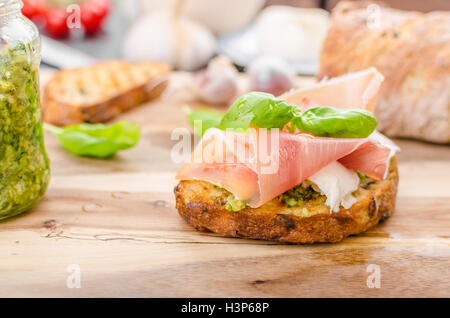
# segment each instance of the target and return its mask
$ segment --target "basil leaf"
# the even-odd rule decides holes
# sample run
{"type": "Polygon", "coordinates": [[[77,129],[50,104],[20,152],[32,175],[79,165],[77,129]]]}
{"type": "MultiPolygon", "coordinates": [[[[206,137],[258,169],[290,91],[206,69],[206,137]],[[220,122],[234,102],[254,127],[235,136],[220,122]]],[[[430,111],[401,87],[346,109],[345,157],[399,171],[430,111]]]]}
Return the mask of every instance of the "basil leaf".
{"type": "Polygon", "coordinates": [[[65,126],[61,128],[45,123],[44,128],[54,134],[65,149],[78,156],[85,156],[101,158],[109,157],[116,153],[117,151],[127,149],[136,145],[140,137],[140,129],[139,124],[122,121],[117,123],[109,125],[99,124],[85,124],[65,126]]]}
{"type": "Polygon", "coordinates": [[[206,131],[210,128],[219,128],[220,126],[221,120],[223,116],[223,113],[210,109],[203,108],[192,110],[189,108],[184,108],[184,110],[187,115],[189,122],[194,128],[195,133],[199,135],[203,136],[206,131]],[[201,121],[201,127],[195,124],[195,121],[201,121]]]}
{"type": "Polygon", "coordinates": [[[230,107],[224,116],[217,112],[212,110],[202,109],[188,113],[189,119],[192,125],[195,120],[202,120],[202,128],[200,133],[203,135],[206,130],[212,127],[217,127],[223,129],[247,129],[252,125],[262,128],[277,128],[281,129],[289,123],[287,127],[290,132],[294,132],[297,129],[304,132],[308,132],[320,137],[351,138],[366,138],[374,131],[378,123],[374,116],[368,111],[361,109],[342,109],[331,107],[315,107],[302,112],[299,107],[294,104],[288,104],[284,101],[270,94],[261,92],[250,92],[238,98],[230,107]]]}
{"type": "Polygon", "coordinates": [[[293,116],[293,112],[297,111],[297,106],[288,104],[284,101],[275,97],[271,94],[260,92],[250,92],[240,97],[232,104],[227,112],[222,119],[221,124],[221,129],[232,128],[247,128],[252,125],[262,128],[277,128],[281,129],[290,121],[293,116]]]}
{"type": "Polygon", "coordinates": [[[293,125],[302,131],[311,133],[316,136],[342,138],[366,138],[374,131],[378,123],[374,116],[368,111],[361,109],[342,109],[331,107],[315,107],[309,109],[302,113],[295,115],[292,121],[293,125]]]}

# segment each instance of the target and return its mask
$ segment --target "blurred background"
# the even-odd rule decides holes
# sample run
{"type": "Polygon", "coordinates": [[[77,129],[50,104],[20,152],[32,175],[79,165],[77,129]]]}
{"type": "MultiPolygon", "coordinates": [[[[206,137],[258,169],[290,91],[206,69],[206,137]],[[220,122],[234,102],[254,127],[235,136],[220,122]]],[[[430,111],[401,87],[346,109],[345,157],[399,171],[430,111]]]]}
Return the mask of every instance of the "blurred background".
{"type": "MultiPolygon", "coordinates": [[[[124,45],[136,45],[130,37],[142,37],[142,45],[128,50],[145,50],[144,44],[153,40],[149,38],[160,31],[154,29],[158,26],[148,21],[157,18],[158,12],[165,10],[179,14],[195,23],[200,37],[209,37],[200,31],[212,32],[217,42],[217,53],[223,53],[239,64],[246,64],[247,60],[260,50],[254,42],[258,42],[256,38],[266,31],[261,28],[247,32],[252,24],[258,24],[258,18],[264,18],[262,14],[267,7],[281,5],[296,8],[319,8],[329,11],[338,4],[339,0],[220,0],[108,0],[109,9],[101,23],[91,34],[86,35],[84,31],[73,28],[68,34],[63,31],[49,31],[38,18],[33,20],[40,25],[42,34],[54,39],[87,55],[68,55],[63,53],[44,51],[43,62],[48,65],[59,67],[78,66],[83,63],[82,57],[98,59],[138,58],[139,52],[129,53],[124,45]],[[143,19],[149,23],[140,28],[149,32],[134,30],[143,19]]],[[[415,10],[426,12],[437,10],[450,10],[450,0],[386,0],[382,2],[392,7],[407,10],[415,10]]],[[[302,20],[302,13],[274,11],[265,16],[265,20],[261,22],[272,21],[276,24],[279,19],[291,19],[291,34],[296,34],[302,30],[295,30],[295,23],[302,20]]],[[[304,63],[296,66],[298,73],[313,74],[317,71],[317,67],[311,59],[305,64],[301,55],[299,60],[290,62],[304,63]]],[[[52,4],[66,6],[77,1],[65,0],[49,0],[52,4]]],[[[271,41],[278,36],[277,30],[274,30],[265,43],[257,43],[261,46],[269,46],[271,41]]],[[[313,32],[312,37],[316,37],[320,40],[324,33],[309,26],[303,26],[313,32]]],[[[326,23],[325,19],[318,17],[312,17],[310,25],[326,23]]],[[[41,1],[33,0],[24,0],[26,10],[29,5],[41,1]]],[[[47,49],[58,50],[53,46],[47,43],[43,43],[47,49]]],[[[152,52],[148,57],[152,57],[165,52],[152,52]]],[[[310,12],[304,15],[312,15],[310,12]]],[[[264,53],[275,53],[270,51],[264,53]]]]}
{"type": "MultiPolygon", "coordinates": [[[[449,100],[450,50],[448,38],[450,34],[450,0],[390,0],[382,1],[289,0],[24,0],[23,12],[40,27],[43,45],[42,63],[50,68],[66,69],[88,66],[100,61],[117,60],[128,65],[119,64],[107,65],[88,71],[112,82],[106,85],[91,84],[78,72],[78,80],[71,79],[71,75],[63,75],[66,84],[47,85],[46,91],[52,95],[65,96],[66,100],[52,100],[43,94],[44,120],[61,125],[75,122],[64,114],[70,113],[62,105],[71,104],[75,95],[84,100],[86,109],[95,104],[86,102],[88,97],[104,95],[100,101],[111,101],[120,94],[129,99],[121,107],[127,109],[143,103],[150,96],[177,100],[178,104],[202,101],[207,106],[227,106],[238,96],[249,91],[262,91],[278,96],[292,89],[303,88],[319,80],[340,76],[374,67],[385,77],[378,98],[375,114],[379,122],[378,129],[392,137],[414,138],[444,144],[450,142],[449,100]],[[143,80],[143,75],[151,94],[143,90],[146,98],[130,101],[126,92],[136,83],[143,80]],[[121,91],[114,87],[118,83],[127,88],[121,91]],[[134,62],[155,64],[145,66],[134,62]]],[[[105,118],[83,118],[87,122],[106,121],[116,116],[105,118]]]]}

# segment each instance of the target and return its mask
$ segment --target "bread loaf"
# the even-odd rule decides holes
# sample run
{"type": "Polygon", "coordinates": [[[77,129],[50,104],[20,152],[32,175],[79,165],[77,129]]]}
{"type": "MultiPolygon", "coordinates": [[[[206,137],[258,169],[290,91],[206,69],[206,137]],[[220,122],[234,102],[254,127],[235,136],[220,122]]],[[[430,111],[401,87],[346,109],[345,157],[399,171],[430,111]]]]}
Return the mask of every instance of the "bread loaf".
{"type": "Polygon", "coordinates": [[[386,78],[380,90],[375,110],[375,114],[379,122],[378,129],[390,136],[414,138],[437,143],[450,143],[450,12],[435,12],[425,13],[402,11],[367,2],[340,2],[332,13],[331,24],[320,55],[320,68],[318,79],[335,77],[347,73],[362,70],[374,65],[386,78]]]}

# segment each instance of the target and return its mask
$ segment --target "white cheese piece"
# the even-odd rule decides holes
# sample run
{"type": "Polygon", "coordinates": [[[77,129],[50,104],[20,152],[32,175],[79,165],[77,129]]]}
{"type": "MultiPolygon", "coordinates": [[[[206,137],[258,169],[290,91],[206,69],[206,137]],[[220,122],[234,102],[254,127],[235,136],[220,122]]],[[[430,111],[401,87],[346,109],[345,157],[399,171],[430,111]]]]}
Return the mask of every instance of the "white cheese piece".
{"type": "Polygon", "coordinates": [[[349,208],[358,201],[353,197],[352,192],[358,189],[360,180],[357,174],[352,170],[347,169],[343,165],[336,161],[334,161],[320,170],[308,179],[317,185],[323,195],[327,197],[325,204],[329,206],[331,211],[338,212],[341,205],[345,208],[349,208]]]}

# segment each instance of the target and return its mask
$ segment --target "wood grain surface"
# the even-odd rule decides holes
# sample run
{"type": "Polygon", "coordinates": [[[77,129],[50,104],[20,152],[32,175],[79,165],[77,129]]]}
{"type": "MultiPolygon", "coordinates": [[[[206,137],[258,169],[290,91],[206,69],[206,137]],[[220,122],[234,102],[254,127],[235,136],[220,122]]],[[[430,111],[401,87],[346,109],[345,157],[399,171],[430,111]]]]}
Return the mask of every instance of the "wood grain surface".
{"type": "Polygon", "coordinates": [[[171,161],[170,152],[176,141],[170,140],[173,128],[189,126],[178,102],[155,101],[124,114],[120,119],[135,121],[142,125],[142,139],[136,147],[108,160],[100,160],[75,157],[62,149],[52,135],[46,134],[46,144],[51,160],[52,180],[45,198],[29,212],[0,224],[0,297],[41,297],[145,297],[150,296],[175,297],[375,297],[450,296],[450,147],[405,140],[396,140],[403,150],[399,155],[400,181],[396,212],[390,219],[362,235],[351,237],[338,244],[290,245],[259,241],[228,238],[196,232],[178,216],[174,203],[173,188],[175,184],[174,175],[179,166],[171,161]],[[381,288],[368,288],[369,264],[378,265],[381,271],[381,288]],[[68,288],[66,283],[73,263],[81,269],[81,288],[68,288]]]}

